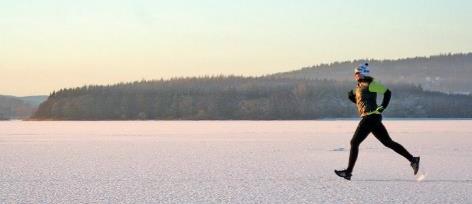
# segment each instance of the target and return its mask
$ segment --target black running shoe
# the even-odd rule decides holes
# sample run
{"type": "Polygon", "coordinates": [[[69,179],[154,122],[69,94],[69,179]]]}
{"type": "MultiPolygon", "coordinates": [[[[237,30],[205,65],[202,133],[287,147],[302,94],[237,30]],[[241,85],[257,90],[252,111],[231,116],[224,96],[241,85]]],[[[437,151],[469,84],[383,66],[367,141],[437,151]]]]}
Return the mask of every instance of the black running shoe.
{"type": "Polygon", "coordinates": [[[412,164],[410,164],[414,171],[414,175],[416,175],[419,169],[420,159],[420,157],[414,157],[412,162],[410,163],[412,164]]]}
{"type": "Polygon", "coordinates": [[[338,176],[348,180],[351,180],[351,176],[352,176],[351,172],[349,172],[346,170],[334,170],[334,171],[338,176]]]}

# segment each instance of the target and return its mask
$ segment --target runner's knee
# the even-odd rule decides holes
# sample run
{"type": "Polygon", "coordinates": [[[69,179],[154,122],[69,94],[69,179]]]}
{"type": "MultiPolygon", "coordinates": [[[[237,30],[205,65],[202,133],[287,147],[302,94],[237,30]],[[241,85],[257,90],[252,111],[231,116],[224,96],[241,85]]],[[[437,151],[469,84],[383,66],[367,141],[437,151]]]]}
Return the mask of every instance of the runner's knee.
{"type": "Polygon", "coordinates": [[[360,144],[360,142],[354,139],[353,138],[350,142],[351,147],[358,147],[360,144]]]}
{"type": "Polygon", "coordinates": [[[394,141],[390,139],[386,140],[381,141],[383,145],[390,148],[394,147],[396,143],[394,141]]]}

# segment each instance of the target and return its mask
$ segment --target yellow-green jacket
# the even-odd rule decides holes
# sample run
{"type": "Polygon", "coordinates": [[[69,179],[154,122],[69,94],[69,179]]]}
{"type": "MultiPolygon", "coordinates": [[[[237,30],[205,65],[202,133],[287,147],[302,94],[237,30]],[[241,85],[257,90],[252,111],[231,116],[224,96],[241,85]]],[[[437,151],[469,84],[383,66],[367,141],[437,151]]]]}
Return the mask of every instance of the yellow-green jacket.
{"type": "Polygon", "coordinates": [[[390,101],[391,95],[391,91],[382,84],[371,77],[366,77],[363,79],[358,81],[357,87],[349,92],[349,98],[352,102],[356,104],[359,114],[362,117],[373,114],[381,114],[388,105],[390,101]],[[384,94],[383,98],[382,103],[379,107],[377,104],[377,94],[384,94]]]}

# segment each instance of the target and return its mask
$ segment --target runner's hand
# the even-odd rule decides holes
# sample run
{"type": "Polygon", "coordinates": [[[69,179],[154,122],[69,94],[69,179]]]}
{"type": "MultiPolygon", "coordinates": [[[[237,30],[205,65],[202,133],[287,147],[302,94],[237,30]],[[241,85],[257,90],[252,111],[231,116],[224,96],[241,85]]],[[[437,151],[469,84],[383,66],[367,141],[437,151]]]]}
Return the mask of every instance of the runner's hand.
{"type": "Polygon", "coordinates": [[[381,113],[386,109],[382,106],[378,106],[380,107],[377,107],[376,111],[380,113],[381,113]]]}

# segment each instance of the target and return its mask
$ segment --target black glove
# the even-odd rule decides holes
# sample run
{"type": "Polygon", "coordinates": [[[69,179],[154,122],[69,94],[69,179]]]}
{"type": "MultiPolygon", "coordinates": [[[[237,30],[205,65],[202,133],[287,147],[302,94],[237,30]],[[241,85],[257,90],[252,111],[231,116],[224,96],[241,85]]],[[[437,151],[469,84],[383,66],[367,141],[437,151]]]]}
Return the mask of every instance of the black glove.
{"type": "Polygon", "coordinates": [[[348,98],[354,103],[356,103],[355,95],[352,90],[348,92],[348,98]]]}

